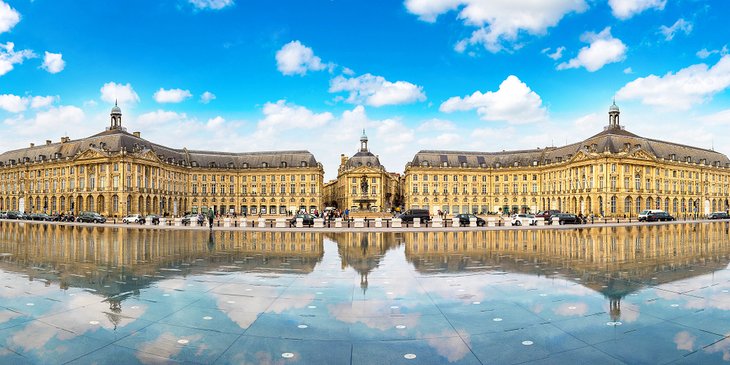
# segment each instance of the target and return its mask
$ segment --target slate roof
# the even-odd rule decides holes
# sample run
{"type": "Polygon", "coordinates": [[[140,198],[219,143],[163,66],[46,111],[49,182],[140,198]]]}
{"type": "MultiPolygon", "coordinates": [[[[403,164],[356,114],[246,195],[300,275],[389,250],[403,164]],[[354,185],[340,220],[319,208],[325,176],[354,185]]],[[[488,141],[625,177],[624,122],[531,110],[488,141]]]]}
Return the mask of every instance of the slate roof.
{"type": "Polygon", "coordinates": [[[642,150],[659,159],[686,161],[688,156],[690,162],[722,167],[730,167],[730,159],[725,155],[716,151],[638,136],[622,128],[606,128],[605,130],[580,142],[560,147],[550,147],[539,149],[492,152],[428,150],[419,151],[409,164],[413,166],[421,166],[425,164],[432,166],[442,166],[445,161],[448,167],[459,167],[463,166],[468,168],[491,167],[530,166],[535,164],[542,165],[563,161],[568,161],[580,151],[588,153],[605,153],[634,152],[638,150],[642,150]]]}
{"type": "Polygon", "coordinates": [[[318,163],[313,154],[306,150],[230,153],[224,152],[189,150],[185,148],[179,149],[172,148],[153,143],[129,133],[121,129],[109,129],[95,135],[77,140],[71,140],[8,151],[0,154],[0,164],[6,165],[23,162],[25,158],[31,162],[45,160],[71,158],[90,149],[102,152],[109,152],[118,153],[123,149],[128,153],[143,153],[150,151],[164,161],[187,166],[196,165],[200,167],[237,168],[244,168],[244,164],[248,164],[247,168],[263,168],[265,163],[270,167],[281,167],[283,162],[288,167],[300,167],[304,161],[308,167],[316,167],[318,163]]]}

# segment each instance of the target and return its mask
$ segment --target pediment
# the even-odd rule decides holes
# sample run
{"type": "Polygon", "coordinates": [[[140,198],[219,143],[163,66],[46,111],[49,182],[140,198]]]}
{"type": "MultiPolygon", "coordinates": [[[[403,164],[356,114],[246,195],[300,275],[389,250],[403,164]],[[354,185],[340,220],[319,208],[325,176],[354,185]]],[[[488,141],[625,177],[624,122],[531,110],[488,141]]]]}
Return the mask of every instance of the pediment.
{"type": "Polygon", "coordinates": [[[97,149],[93,148],[89,148],[78,155],[73,159],[77,161],[82,160],[90,160],[95,159],[104,158],[108,157],[106,153],[97,149]]]}
{"type": "Polygon", "coordinates": [[[655,157],[646,151],[642,149],[635,151],[631,154],[631,157],[639,159],[648,160],[653,160],[656,158],[655,157]]]}

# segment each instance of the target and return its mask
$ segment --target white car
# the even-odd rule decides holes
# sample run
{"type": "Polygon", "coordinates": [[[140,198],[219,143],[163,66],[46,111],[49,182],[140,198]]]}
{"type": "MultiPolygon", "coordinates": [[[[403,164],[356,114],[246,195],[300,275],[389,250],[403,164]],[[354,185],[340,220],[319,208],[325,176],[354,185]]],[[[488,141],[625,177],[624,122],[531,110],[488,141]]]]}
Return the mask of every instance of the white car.
{"type": "Polygon", "coordinates": [[[133,223],[139,223],[143,218],[138,214],[132,214],[132,215],[125,217],[122,220],[122,222],[126,224],[133,223]]]}
{"type": "Polygon", "coordinates": [[[516,214],[511,217],[511,224],[514,226],[519,226],[528,225],[532,226],[537,224],[537,219],[534,215],[530,214],[516,214]]]}

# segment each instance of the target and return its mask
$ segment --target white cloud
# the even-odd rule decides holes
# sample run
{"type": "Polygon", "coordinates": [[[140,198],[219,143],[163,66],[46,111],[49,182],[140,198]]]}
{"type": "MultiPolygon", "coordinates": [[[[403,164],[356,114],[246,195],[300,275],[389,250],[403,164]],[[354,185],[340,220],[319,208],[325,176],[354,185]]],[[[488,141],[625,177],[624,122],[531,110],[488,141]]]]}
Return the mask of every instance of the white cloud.
{"type": "Polygon", "coordinates": [[[136,118],[136,121],[144,125],[149,125],[162,124],[174,121],[183,121],[189,119],[185,113],[180,113],[158,109],[158,110],[152,112],[148,112],[140,115],[136,118]]]}
{"type": "Polygon", "coordinates": [[[611,8],[614,16],[620,19],[627,19],[650,8],[654,8],[659,10],[663,10],[667,0],[609,0],[609,5],[611,8]]]}
{"type": "Polygon", "coordinates": [[[264,105],[263,112],[265,117],[258,124],[258,128],[268,133],[275,132],[277,133],[283,130],[290,129],[309,129],[323,126],[335,118],[330,112],[320,113],[315,113],[305,107],[287,103],[285,100],[280,100],[275,103],[268,102],[264,105]]]}
{"type": "Polygon", "coordinates": [[[546,48],[542,50],[542,53],[546,55],[550,58],[554,60],[558,60],[558,59],[562,58],[562,54],[565,50],[566,48],[562,46],[556,49],[553,53],[549,53],[551,49],[552,48],[546,48]]]}
{"type": "Polygon", "coordinates": [[[323,70],[329,66],[323,63],[319,57],[315,56],[311,48],[305,46],[297,40],[288,43],[278,50],[276,54],[277,67],[280,72],[285,75],[295,75],[293,74],[305,75],[307,71],[318,71],[323,70]]]}
{"type": "Polygon", "coordinates": [[[195,8],[203,10],[209,9],[212,10],[219,10],[234,5],[234,0],[188,0],[190,4],[192,4],[195,8]]]}
{"type": "Polygon", "coordinates": [[[668,27],[664,25],[660,26],[660,31],[664,36],[666,41],[671,41],[678,32],[683,32],[687,35],[692,32],[693,27],[693,23],[683,20],[685,19],[679,18],[673,25],[668,27]]]}
{"type": "Polygon", "coordinates": [[[376,76],[368,73],[357,77],[348,78],[340,75],[331,80],[329,92],[333,93],[342,92],[349,92],[349,97],[345,100],[350,103],[364,103],[368,105],[378,107],[386,105],[393,105],[406,104],[425,100],[426,96],[422,87],[405,81],[390,82],[381,76],[376,76]]]}
{"type": "Polygon", "coordinates": [[[406,0],[405,5],[408,11],[416,15],[422,20],[433,23],[439,15],[455,10],[459,11],[458,17],[467,26],[477,27],[470,37],[457,43],[455,49],[460,52],[464,51],[467,45],[482,45],[491,52],[497,52],[505,48],[505,43],[514,43],[522,31],[532,35],[544,35],[549,27],[553,27],[566,15],[572,12],[581,13],[589,7],[584,0],[560,0],[546,1],[524,0],[504,0],[500,1],[488,0],[406,0]]]}
{"type": "Polygon", "coordinates": [[[13,113],[18,113],[26,110],[29,102],[27,98],[21,97],[16,95],[8,94],[0,95],[0,108],[8,112],[13,113]]]}
{"type": "Polygon", "coordinates": [[[599,33],[587,32],[581,36],[581,40],[589,44],[589,46],[581,48],[577,57],[558,65],[556,69],[560,70],[583,67],[590,72],[595,72],[607,64],[621,61],[625,59],[627,48],[625,44],[620,40],[612,37],[610,32],[611,28],[607,27],[599,33]]]}
{"type": "Polygon", "coordinates": [[[49,106],[59,99],[59,97],[57,96],[33,96],[30,103],[31,108],[37,109],[39,108],[43,108],[49,106]]]}
{"type": "Polygon", "coordinates": [[[206,126],[206,127],[210,129],[214,129],[219,127],[223,125],[225,123],[225,119],[220,116],[216,116],[215,118],[212,118],[207,121],[206,126]]]}
{"type": "Polygon", "coordinates": [[[725,45],[719,50],[709,50],[705,48],[704,48],[696,53],[697,56],[702,59],[705,59],[714,54],[719,54],[723,56],[728,54],[728,47],[729,46],[725,45]]]}
{"type": "Polygon", "coordinates": [[[208,91],[205,91],[202,95],[201,93],[200,101],[201,103],[206,104],[215,99],[216,99],[216,95],[208,91]]]}
{"type": "Polygon", "coordinates": [[[16,10],[12,8],[6,3],[0,0],[0,34],[1,34],[10,30],[20,21],[20,14],[16,10]]]}
{"type": "Polygon", "coordinates": [[[65,67],[66,63],[62,58],[62,53],[51,53],[46,51],[45,54],[43,63],[42,68],[49,72],[53,74],[61,72],[65,67]]]}
{"type": "Polygon", "coordinates": [[[705,64],[698,64],[687,67],[675,73],[669,72],[663,76],[650,75],[646,77],[638,78],[628,83],[617,92],[616,97],[620,100],[640,100],[643,104],[664,107],[681,110],[689,109],[692,105],[704,102],[717,93],[727,89],[730,85],[730,55],[725,55],[712,68],[705,64]]]}
{"type": "Polygon", "coordinates": [[[155,101],[159,103],[179,103],[192,96],[189,90],[183,90],[178,88],[174,89],[166,89],[160,88],[154,95],[155,101]]]}
{"type": "Polygon", "coordinates": [[[38,140],[39,141],[56,137],[60,138],[62,134],[68,131],[73,131],[80,136],[85,136],[97,131],[99,126],[88,123],[86,116],[83,110],[74,106],[60,106],[47,109],[49,110],[38,111],[33,118],[26,118],[21,114],[3,121],[7,132],[18,137],[9,143],[16,145],[13,147],[20,147],[25,146],[28,141],[38,140]],[[59,127],[63,125],[63,129],[59,127]]]}
{"type": "Polygon", "coordinates": [[[124,84],[118,84],[114,82],[109,82],[104,84],[100,90],[101,94],[101,100],[111,104],[117,102],[121,104],[133,104],[139,102],[139,97],[132,87],[130,83],[124,84]]]}
{"type": "Polygon", "coordinates": [[[483,93],[477,90],[471,95],[463,97],[452,97],[440,105],[440,111],[448,113],[456,111],[463,111],[476,109],[482,120],[489,121],[505,121],[512,124],[518,124],[544,121],[548,118],[546,109],[542,104],[541,98],[516,76],[510,74],[500,85],[497,91],[483,93]]]}
{"type": "Polygon", "coordinates": [[[421,123],[417,128],[418,131],[447,131],[457,129],[454,123],[448,120],[438,119],[434,118],[434,119],[427,120],[421,123]]]}
{"type": "Polygon", "coordinates": [[[624,75],[625,74],[633,74],[633,71],[631,67],[628,67],[623,70],[624,75]]]}
{"type": "Polygon", "coordinates": [[[0,44],[0,77],[13,69],[15,64],[22,64],[25,59],[33,58],[37,56],[30,50],[21,50],[16,52],[14,49],[14,43],[10,42],[5,43],[7,44],[0,44]]]}

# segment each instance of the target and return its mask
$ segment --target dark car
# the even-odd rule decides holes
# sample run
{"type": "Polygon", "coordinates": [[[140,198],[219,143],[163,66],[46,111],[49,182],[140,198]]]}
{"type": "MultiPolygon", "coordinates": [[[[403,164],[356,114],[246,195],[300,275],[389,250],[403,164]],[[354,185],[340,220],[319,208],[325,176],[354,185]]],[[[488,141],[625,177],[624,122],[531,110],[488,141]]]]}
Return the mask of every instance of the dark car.
{"type": "Polygon", "coordinates": [[[6,214],[6,218],[9,219],[19,219],[20,213],[17,211],[8,211],[6,214]]]}
{"type": "Polygon", "coordinates": [[[648,214],[646,218],[647,223],[648,222],[665,221],[674,221],[675,219],[676,218],[667,213],[662,211],[663,212],[653,212],[648,214]]]}
{"type": "Polygon", "coordinates": [[[142,224],[146,224],[147,221],[149,221],[154,225],[158,225],[160,220],[160,217],[157,215],[148,215],[143,218],[139,219],[139,223],[142,224]]]}
{"type": "Polygon", "coordinates": [[[543,218],[546,224],[551,224],[551,220],[552,216],[562,212],[559,210],[544,210],[546,211],[541,211],[536,214],[535,213],[535,218],[543,218]]]}
{"type": "Polygon", "coordinates": [[[106,222],[106,218],[97,213],[93,212],[84,212],[77,216],[76,218],[76,222],[93,223],[104,223],[106,222]]]}
{"type": "Polygon", "coordinates": [[[186,226],[191,224],[191,220],[192,221],[197,223],[198,218],[198,214],[188,214],[184,216],[183,215],[181,222],[182,224],[186,226]]]}
{"type": "Polygon", "coordinates": [[[300,217],[303,221],[303,225],[313,226],[314,222],[315,216],[311,214],[297,214],[290,220],[289,225],[291,227],[296,225],[298,217],[299,219],[300,217]]]}
{"type": "Polygon", "coordinates": [[[469,226],[471,218],[475,218],[477,226],[483,227],[486,223],[485,220],[473,214],[459,214],[453,219],[458,219],[459,221],[459,225],[462,226],[469,226]]]}
{"type": "Polygon", "coordinates": [[[49,221],[51,220],[49,215],[44,213],[35,213],[30,215],[30,219],[36,221],[49,221]]]}
{"type": "Polygon", "coordinates": [[[398,216],[404,223],[412,223],[417,218],[421,223],[425,223],[430,221],[430,212],[426,209],[411,209],[406,211],[398,216]]]}
{"type": "Polygon", "coordinates": [[[75,222],[76,220],[74,215],[72,214],[67,214],[69,215],[64,215],[60,217],[60,221],[65,222],[75,222]]]}
{"type": "Polygon", "coordinates": [[[560,220],[558,220],[558,224],[562,225],[565,224],[580,224],[582,223],[580,218],[574,214],[564,213],[556,213],[550,216],[552,217],[556,217],[560,220]]]}
{"type": "Polygon", "coordinates": [[[714,219],[712,220],[723,219],[730,219],[730,214],[729,214],[725,212],[712,212],[708,217],[708,219],[714,219]]]}

